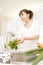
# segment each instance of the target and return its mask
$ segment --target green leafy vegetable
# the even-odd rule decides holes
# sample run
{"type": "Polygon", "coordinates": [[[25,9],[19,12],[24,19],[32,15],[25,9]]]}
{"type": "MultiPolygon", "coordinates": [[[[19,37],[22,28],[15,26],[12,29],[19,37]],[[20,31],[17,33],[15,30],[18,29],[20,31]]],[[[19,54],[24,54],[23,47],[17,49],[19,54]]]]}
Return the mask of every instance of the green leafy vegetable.
{"type": "Polygon", "coordinates": [[[36,65],[40,62],[39,61],[43,59],[43,53],[42,51],[39,55],[34,61],[32,65],[36,65]]]}
{"type": "Polygon", "coordinates": [[[34,57],[27,60],[29,61],[27,62],[32,61],[32,58],[34,60],[32,65],[37,65],[43,58],[43,48],[38,48],[25,52],[26,55],[32,55],[36,54],[34,55],[38,54],[38,55],[35,59],[34,57]]]}
{"type": "Polygon", "coordinates": [[[34,54],[41,53],[42,50],[43,52],[43,48],[38,48],[25,52],[26,55],[30,55],[34,54]]]}
{"type": "Polygon", "coordinates": [[[15,51],[18,47],[18,40],[16,39],[12,39],[14,40],[9,41],[8,45],[11,49],[15,49],[15,51]]]}

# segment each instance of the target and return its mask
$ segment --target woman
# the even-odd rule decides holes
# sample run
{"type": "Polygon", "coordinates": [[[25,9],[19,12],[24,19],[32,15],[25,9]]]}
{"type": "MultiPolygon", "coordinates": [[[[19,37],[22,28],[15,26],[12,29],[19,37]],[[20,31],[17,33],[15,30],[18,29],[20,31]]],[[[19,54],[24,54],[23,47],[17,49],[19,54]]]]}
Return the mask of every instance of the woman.
{"type": "MultiPolygon", "coordinates": [[[[37,20],[35,20],[37,21],[33,20],[33,16],[34,16],[32,11],[30,10],[24,9],[19,12],[20,19],[21,19],[23,23],[21,27],[19,27],[19,34],[21,34],[21,38],[19,43],[22,43],[18,45],[20,46],[18,47],[20,47],[22,51],[27,51],[31,49],[36,48],[38,46],[34,43],[38,40],[39,36],[39,25],[37,20]]],[[[18,36],[19,36],[19,35],[18,34],[18,36]]]]}
{"type": "MultiPolygon", "coordinates": [[[[20,19],[22,20],[22,24],[18,26],[19,28],[17,29],[17,32],[18,32],[18,36],[17,36],[18,38],[17,39],[19,40],[19,43],[18,43],[18,49],[16,51],[17,51],[17,53],[14,53],[15,55],[13,55],[13,58],[16,59],[16,61],[19,61],[19,62],[25,61],[30,58],[30,56],[29,57],[24,54],[24,52],[29,51],[30,49],[36,48],[38,46],[35,43],[38,39],[39,38],[39,24],[38,24],[38,21],[33,20],[33,12],[31,10],[24,9],[19,12],[20,19]],[[15,55],[16,55],[16,56],[15,55]]],[[[32,56],[31,56],[32,57],[32,56]]],[[[15,61],[15,60],[14,61],[15,61]]]]}

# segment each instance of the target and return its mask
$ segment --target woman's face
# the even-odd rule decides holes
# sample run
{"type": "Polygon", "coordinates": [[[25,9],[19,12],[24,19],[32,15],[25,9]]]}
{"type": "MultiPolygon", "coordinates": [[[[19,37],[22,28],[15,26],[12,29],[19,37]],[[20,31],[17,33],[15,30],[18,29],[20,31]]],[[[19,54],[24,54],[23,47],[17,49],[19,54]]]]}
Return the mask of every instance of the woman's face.
{"type": "Polygon", "coordinates": [[[29,14],[27,14],[24,12],[23,11],[20,17],[23,22],[27,22],[29,19],[29,14]]]}

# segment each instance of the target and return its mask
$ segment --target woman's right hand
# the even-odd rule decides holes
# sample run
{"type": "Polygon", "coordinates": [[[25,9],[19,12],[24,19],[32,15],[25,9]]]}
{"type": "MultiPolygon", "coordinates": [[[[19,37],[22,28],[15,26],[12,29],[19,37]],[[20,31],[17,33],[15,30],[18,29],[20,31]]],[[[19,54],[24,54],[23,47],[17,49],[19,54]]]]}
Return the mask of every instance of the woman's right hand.
{"type": "Polygon", "coordinates": [[[18,44],[22,44],[24,41],[24,39],[16,39],[19,41],[18,44]]]}

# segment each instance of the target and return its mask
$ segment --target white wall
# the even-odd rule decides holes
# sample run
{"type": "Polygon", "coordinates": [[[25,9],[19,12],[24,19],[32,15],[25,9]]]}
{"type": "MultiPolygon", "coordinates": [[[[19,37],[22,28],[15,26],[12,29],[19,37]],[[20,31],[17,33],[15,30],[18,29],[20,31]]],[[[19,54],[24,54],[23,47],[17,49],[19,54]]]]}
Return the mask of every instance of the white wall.
{"type": "Polygon", "coordinates": [[[43,26],[43,8],[39,10],[36,12],[36,14],[37,18],[41,26],[42,24],[43,26]]]}

